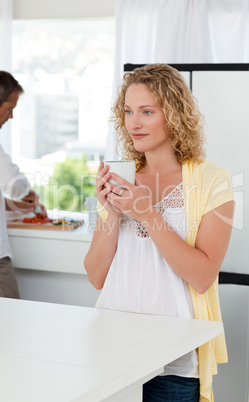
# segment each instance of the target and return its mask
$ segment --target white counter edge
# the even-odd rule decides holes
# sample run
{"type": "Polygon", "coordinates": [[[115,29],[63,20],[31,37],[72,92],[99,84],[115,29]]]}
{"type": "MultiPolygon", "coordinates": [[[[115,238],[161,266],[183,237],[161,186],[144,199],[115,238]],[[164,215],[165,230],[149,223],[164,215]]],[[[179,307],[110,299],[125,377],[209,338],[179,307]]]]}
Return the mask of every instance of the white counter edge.
{"type": "Polygon", "coordinates": [[[27,238],[32,237],[30,238],[52,239],[65,240],[76,241],[80,241],[91,242],[92,238],[92,234],[91,234],[86,230],[79,230],[81,231],[76,230],[72,231],[54,230],[49,230],[21,229],[8,229],[8,235],[14,237],[20,237],[27,238]]]}

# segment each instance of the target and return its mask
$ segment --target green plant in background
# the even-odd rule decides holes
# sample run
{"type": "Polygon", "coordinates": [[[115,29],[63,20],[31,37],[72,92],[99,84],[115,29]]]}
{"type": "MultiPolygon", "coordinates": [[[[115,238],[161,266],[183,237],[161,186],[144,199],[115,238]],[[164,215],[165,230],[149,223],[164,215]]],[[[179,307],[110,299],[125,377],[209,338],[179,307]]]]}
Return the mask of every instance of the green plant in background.
{"type": "Polygon", "coordinates": [[[88,167],[86,161],[86,156],[82,156],[80,160],[75,158],[71,159],[67,159],[63,162],[55,164],[54,174],[50,177],[48,185],[42,186],[35,186],[35,190],[40,194],[41,201],[47,209],[52,209],[57,208],[60,210],[81,212],[85,209],[84,206],[85,197],[96,196],[95,179],[96,181],[96,172],[91,172],[88,167]]]}

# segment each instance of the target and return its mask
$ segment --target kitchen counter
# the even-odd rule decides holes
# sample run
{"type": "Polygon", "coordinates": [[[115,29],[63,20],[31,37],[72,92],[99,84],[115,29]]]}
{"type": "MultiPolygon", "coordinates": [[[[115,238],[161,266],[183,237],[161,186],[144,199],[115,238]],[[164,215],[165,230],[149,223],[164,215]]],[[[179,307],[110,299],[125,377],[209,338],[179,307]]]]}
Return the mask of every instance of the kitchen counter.
{"type": "Polygon", "coordinates": [[[8,234],[13,255],[13,264],[15,268],[20,268],[46,271],[70,273],[80,274],[85,273],[83,266],[84,258],[89,248],[92,238],[92,234],[85,223],[83,226],[73,231],[46,230],[24,229],[8,229],[8,234]]]}
{"type": "Polygon", "coordinates": [[[223,329],[222,323],[151,315],[139,314],[72,306],[0,298],[0,308],[1,324],[5,331],[0,331],[0,398],[6,402],[58,402],[82,401],[87,402],[142,402],[142,384],[163,371],[163,366],[219,335],[223,329]]]}
{"type": "Polygon", "coordinates": [[[8,234],[13,256],[13,264],[22,299],[82,306],[94,307],[100,293],[89,282],[84,266],[84,259],[90,246],[92,238],[92,232],[89,228],[88,221],[88,213],[79,218],[84,220],[84,225],[72,231],[54,230],[43,230],[8,228],[8,234]]]}

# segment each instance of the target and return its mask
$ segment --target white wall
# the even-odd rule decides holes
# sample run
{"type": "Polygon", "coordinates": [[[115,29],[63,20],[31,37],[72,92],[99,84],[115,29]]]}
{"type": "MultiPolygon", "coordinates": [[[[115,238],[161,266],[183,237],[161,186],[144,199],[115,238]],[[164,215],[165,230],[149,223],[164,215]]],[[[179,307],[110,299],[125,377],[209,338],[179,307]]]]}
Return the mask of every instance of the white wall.
{"type": "Polygon", "coordinates": [[[102,17],[114,15],[115,4],[116,0],[41,0],[13,0],[13,19],[36,19],[73,18],[102,17]]]}

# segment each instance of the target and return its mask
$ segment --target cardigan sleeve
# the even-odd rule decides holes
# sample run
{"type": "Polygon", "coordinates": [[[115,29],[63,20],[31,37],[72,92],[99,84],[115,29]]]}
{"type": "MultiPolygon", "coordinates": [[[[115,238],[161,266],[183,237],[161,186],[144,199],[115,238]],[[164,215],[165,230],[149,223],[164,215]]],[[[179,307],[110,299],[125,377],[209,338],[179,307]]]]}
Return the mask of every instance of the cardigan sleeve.
{"type": "Polygon", "coordinates": [[[232,180],[230,173],[225,169],[214,164],[209,162],[203,163],[202,182],[202,189],[204,196],[202,198],[203,202],[202,209],[203,212],[202,215],[212,210],[229,201],[234,200],[234,196],[232,180]]]}

